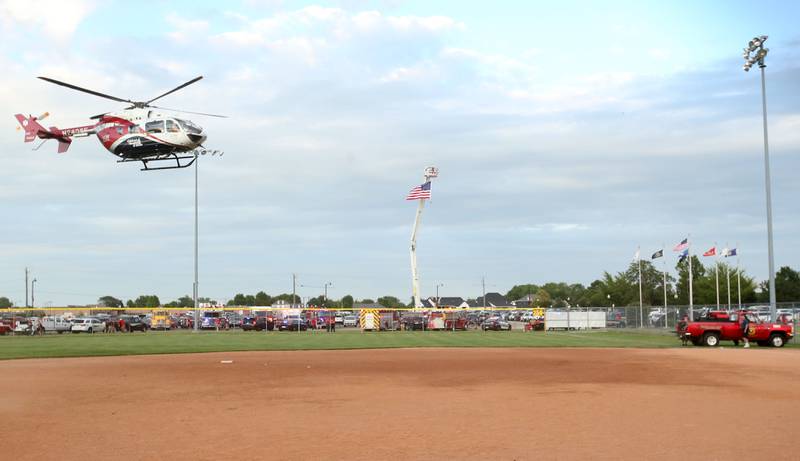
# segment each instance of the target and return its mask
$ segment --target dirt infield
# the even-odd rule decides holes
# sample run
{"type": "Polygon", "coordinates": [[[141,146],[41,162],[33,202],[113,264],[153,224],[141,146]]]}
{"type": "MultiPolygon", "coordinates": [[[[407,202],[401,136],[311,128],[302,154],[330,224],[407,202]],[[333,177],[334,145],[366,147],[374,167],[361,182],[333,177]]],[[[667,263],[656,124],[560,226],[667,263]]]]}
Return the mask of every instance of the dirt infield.
{"type": "Polygon", "coordinates": [[[735,459],[747,451],[756,459],[768,456],[747,446],[763,445],[778,458],[794,458],[800,417],[800,350],[686,348],[665,350],[605,349],[412,349],[390,350],[219,353],[180,355],[0,361],[0,429],[3,459],[452,459],[735,459]]]}

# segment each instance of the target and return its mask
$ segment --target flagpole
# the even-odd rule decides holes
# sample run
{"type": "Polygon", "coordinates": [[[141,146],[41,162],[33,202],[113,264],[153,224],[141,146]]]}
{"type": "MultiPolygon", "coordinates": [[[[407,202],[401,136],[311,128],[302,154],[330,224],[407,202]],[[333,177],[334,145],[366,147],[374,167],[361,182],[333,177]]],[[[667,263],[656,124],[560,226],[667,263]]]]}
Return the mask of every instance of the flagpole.
{"type": "Polygon", "coordinates": [[[715,276],[716,290],[716,294],[717,310],[721,309],[720,308],[719,293],[719,286],[718,261],[717,242],[714,243],[715,261],[715,276]]]}
{"type": "MultiPolygon", "coordinates": [[[[729,270],[730,269],[729,264],[726,259],[726,268],[727,290],[727,309],[730,310],[732,306],[731,305],[730,279],[730,275],[729,270]]],[[[730,251],[729,245],[726,241],[726,252],[725,257],[727,258],[730,251]]]]}
{"type": "Polygon", "coordinates": [[[690,239],[692,234],[689,234],[687,240],[687,253],[689,264],[689,314],[690,320],[694,322],[693,309],[693,280],[692,265],[691,244],[690,239]]]}
{"type": "Polygon", "coordinates": [[[638,246],[637,249],[638,271],[639,273],[639,293],[640,315],[640,328],[643,328],[643,314],[642,291],[642,284],[641,263],[640,246],[638,246]]]}
{"type": "Polygon", "coordinates": [[[668,328],[668,318],[667,297],[667,277],[666,270],[667,272],[666,263],[666,258],[663,254],[665,248],[665,243],[662,242],[662,255],[663,260],[662,261],[664,269],[663,272],[663,282],[664,302],[665,328],[668,328]]]}
{"type": "Polygon", "coordinates": [[[736,247],[737,255],[737,280],[738,302],[738,307],[740,311],[742,307],[741,299],[741,295],[740,274],[740,269],[739,254],[738,250],[739,246],[737,241],[736,247]]]}

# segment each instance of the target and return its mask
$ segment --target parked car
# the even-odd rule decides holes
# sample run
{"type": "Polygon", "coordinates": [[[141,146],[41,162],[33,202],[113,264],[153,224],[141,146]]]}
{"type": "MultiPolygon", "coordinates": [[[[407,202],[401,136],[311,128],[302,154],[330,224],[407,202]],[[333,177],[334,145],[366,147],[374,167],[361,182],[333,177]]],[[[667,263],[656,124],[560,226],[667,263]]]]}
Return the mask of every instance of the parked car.
{"type": "Polygon", "coordinates": [[[220,313],[222,312],[205,312],[201,320],[200,329],[211,329],[220,330],[225,329],[225,330],[229,329],[228,319],[220,313]]]}
{"type": "Polygon", "coordinates": [[[240,328],[244,331],[250,331],[255,330],[256,321],[256,317],[244,316],[246,317],[242,317],[241,322],[240,328]]]}
{"type": "Polygon", "coordinates": [[[148,325],[142,320],[142,318],[136,315],[124,315],[119,317],[118,322],[118,329],[122,331],[127,332],[139,331],[144,332],[148,329],[148,325]]]}
{"type": "Polygon", "coordinates": [[[30,333],[32,326],[36,321],[36,319],[28,318],[19,318],[14,326],[13,331],[15,334],[26,333],[30,333]]]}
{"type": "Polygon", "coordinates": [[[84,332],[88,333],[103,332],[105,329],[105,322],[97,318],[91,317],[89,318],[83,318],[75,319],[72,323],[71,329],[72,333],[77,333],[84,332]]]}
{"type": "Polygon", "coordinates": [[[350,316],[345,316],[343,320],[343,326],[346,327],[357,327],[358,325],[358,319],[357,317],[353,315],[348,315],[350,316]]]}
{"type": "Polygon", "coordinates": [[[265,329],[268,331],[274,331],[276,321],[273,312],[269,312],[267,313],[261,313],[257,314],[256,318],[256,322],[255,329],[258,331],[262,331],[265,329]]]}
{"type": "Polygon", "coordinates": [[[298,315],[292,315],[283,318],[279,326],[279,330],[282,331],[286,330],[291,331],[303,331],[307,330],[308,326],[305,320],[298,315]]]}
{"type": "Polygon", "coordinates": [[[505,320],[499,317],[491,317],[486,319],[481,326],[482,330],[487,331],[487,330],[500,331],[505,330],[509,332],[512,328],[511,324],[505,320]]]}
{"type": "Polygon", "coordinates": [[[424,317],[420,316],[408,316],[402,318],[402,323],[403,329],[409,331],[420,330],[424,330],[426,321],[424,317]]]}

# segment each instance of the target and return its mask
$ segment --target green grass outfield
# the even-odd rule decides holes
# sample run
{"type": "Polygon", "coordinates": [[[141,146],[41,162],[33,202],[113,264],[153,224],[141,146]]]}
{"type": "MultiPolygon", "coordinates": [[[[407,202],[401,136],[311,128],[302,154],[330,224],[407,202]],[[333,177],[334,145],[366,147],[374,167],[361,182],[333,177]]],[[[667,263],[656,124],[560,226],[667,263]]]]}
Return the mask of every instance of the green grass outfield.
{"type": "Polygon", "coordinates": [[[0,336],[0,360],[26,358],[101,356],[211,352],[242,351],[406,348],[415,347],[610,347],[657,348],[680,347],[680,342],[671,332],[626,330],[622,331],[556,332],[485,332],[479,331],[437,332],[383,332],[367,333],[340,330],[333,334],[322,331],[294,332],[243,332],[239,331],[194,333],[190,331],[102,334],[52,334],[41,337],[19,336],[0,336]]]}

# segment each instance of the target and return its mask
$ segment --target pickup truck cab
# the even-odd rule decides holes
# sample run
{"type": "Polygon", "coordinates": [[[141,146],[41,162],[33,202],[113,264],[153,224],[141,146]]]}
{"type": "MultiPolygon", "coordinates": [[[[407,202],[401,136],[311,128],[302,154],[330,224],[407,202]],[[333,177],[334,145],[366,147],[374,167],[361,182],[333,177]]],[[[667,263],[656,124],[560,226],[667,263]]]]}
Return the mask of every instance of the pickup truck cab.
{"type": "Polygon", "coordinates": [[[745,338],[742,329],[742,323],[745,315],[749,321],[747,336],[748,340],[756,342],[760,346],[782,347],[794,337],[793,324],[775,323],[762,321],[759,316],[751,312],[743,311],[729,313],[722,311],[712,311],[696,321],[682,322],[677,326],[677,331],[682,340],[691,341],[693,345],[718,346],[721,340],[733,341],[736,345],[745,338]]]}

